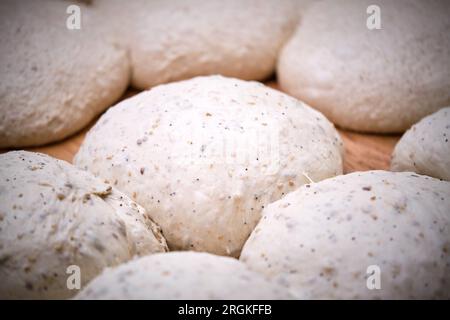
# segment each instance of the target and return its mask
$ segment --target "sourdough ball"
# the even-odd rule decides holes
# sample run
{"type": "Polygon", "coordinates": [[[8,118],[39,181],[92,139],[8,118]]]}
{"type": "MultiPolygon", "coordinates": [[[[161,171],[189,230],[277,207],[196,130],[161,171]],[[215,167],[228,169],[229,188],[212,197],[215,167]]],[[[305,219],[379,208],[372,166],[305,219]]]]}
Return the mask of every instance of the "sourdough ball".
{"type": "Polygon", "coordinates": [[[171,249],[202,251],[223,255],[238,256],[242,246],[259,219],[261,210],[268,204],[311,180],[318,181],[342,173],[341,140],[332,124],[321,114],[289,96],[258,83],[216,76],[208,76],[159,86],[130,98],[109,109],[90,131],[75,158],[76,165],[108,181],[142,205],[162,228],[171,249]]]}
{"type": "Polygon", "coordinates": [[[263,217],[244,246],[240,259],[253,270],[263,273],[274,281],[285,285],[296,298],[317,299],[448,299],[450,295],[450,183],[412,173],[397,173],[382,171],[370,171],[345,175],[304,186],[269,206],[263,213],[263,217]]]}
{"type": "Polygon", "coordinates": [[[262,80],[271,76],[275,69],[276,61],[280,50],[295,28],[299,14],[310,0],[226,0],[156,0],[151,1],[141,0],[124,1],[120,0],[95,0],[92,6],[99,14],[100,18],[109,16],[105,23],[114,27],[119,38],[129,49],[132,68],[132,85],[138,88],[145,89],[158,84],[181,80],[201,75],[219,74],[249,80],[262,80]]]}
{"type": "Polygon", "coordinates": [[[450,181],[450,107],[446,107],[431,115],[424,118],[416,124],[404,134],[396,146],[392,155],[391,168],[394,171],[412,171],[423,174],[450,181]]]}
{"type": "Polygon", "coordinates": [[[110,186],[67,163],[42,154],[19,151],[0,155],[0,299],[58,299],[72,297],[78,290],[68,290],[67,284],[70,275],[74,272],[71,266],[79,267],[82,286],[88,282],[104,268],[122,263],[137,255],[143,255],[168,250],[159,228],[150,219],[144,209],[110,186]]]}
{"type": "Polygon", "coordinates": [[[280,86],[286,92],[298,98],[324,113],[332,122],[342,127],[358,131],[383,133],[404,131],[422,118],[450,104],[450,0],[398,0],[394,1],[386,0],[373,1],[369,0],[326,0],[312,5],[304,14],[298,29],[282,50],[277,69],[280,86]],[[376,26],[378,10],[370,5],[376,5],[379,10],[380,29],[370,29],[376,26]]]}
{"type": "Polygon", "coordinates": [[[65,1],[4,0],[0,2],[0,148],[20,147],[39,145],[60,140],[74,133],[83,127],[120,97],[126,88],[130,78],[130,69],[126,51],[115,44],[99,26],[87,7],[77,2],[80,9],[81,29],[69,29],[65,23],[72,27],[74,11],[67,11],[72,3],[65,1]]]}
{"type": "Polygon", "coordinates": [[[272,283],[258,273],[250,271],[244,264],[233,258],[218,256],[206,253],[190,252],[173,252],[162,254],[157,254],[140,258],[114,268],[107,269],[97,277],[82,291],[74,298],[79,299],[151,299],[202,300],[221,299],[246,300],[287,299],[292,298],[283,287],[272,283]]]}

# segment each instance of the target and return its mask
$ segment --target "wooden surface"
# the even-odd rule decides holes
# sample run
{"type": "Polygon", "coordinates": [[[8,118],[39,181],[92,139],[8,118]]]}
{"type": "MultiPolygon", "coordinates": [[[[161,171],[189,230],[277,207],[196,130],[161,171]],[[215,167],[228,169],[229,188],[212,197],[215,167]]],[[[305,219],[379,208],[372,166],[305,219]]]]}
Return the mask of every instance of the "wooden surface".
{"type": "MultiPolygon", "coordinates": [[[[390,158],[393,149],[401,135],[382,135],[362,134],[339,129],[338,130],[344,142],[345,147],[344,170],[345,173],[356,171],[361,171],[377,169],[382,169],[389,170],[390,158]]],[[[45,146],[33,148],[28,148],[25,150],[35,151],[45,153],[57,158],[71,162],[74,156],[78,150],[82,142],[87,131],[95,123],[96,119],[86,128],[77,134],[60,142],[45,146]]],[[[127,98],[137,93],[137,91],[129,90],[122,99],[127,98]]],[[[267,83],[272,87],[277,88],[276,82],[267,83]]]]}

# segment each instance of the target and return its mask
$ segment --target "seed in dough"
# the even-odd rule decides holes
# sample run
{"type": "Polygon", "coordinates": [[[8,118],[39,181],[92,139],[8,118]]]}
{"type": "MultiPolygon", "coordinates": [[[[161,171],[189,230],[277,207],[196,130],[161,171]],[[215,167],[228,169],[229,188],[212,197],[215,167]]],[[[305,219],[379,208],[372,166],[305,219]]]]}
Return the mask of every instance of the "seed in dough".
{"type": "Polygon", "coordinates": [[[135,256],[167,251],[167,246],[158,226],[154,224],[144,209],[120,192],[88,173],[80,170],[68,163],[42,154],[21,151],[0,154],[0,299],[59,299],[68,298],[76,294],[77,290],[68,290],[67,281],[73,267],[79,267],[82,287],[105,268],[117,265],[131,259],[135,256]]]}
{"type": "Polygon", "coordinates": [[[157,299],[195,300],[256,299],[262,300],[271,299],[288,299],[292,298],[282,286],[270,282],[261,275],[251,271],[242,263],[233,258],[216,256],[208,253],[188,252],[171,252],[143,257],[114,268],[106,270],[96,278],[74,298],[79,299],[157,299]]]}
{"type": "Polygon", "coordinates": [[[391,170],[396,171],[411,171],[450,181],[450,107],[442,109],[435,113],[422,119],[405,133],[397,144],[392,155],[391,170]]]}
{"type": "Polygon", "coordinates": [[[305,299],[448,299],[450,295],[450,199],[450,182],[408,172],[398,173],[383,171],[369,171],[352,173],[310,184],[309,189],[304,186],[268,206],[258,224],[243,248],[240,259],[253,270],[264,274],[274,281],[285,285],[296,298],[305,299]],[[378,278],[381,289],[377,290],[378,278]]]}
{"type": "Polygon", "coordinates": [[[122,102],[108,110],[87,135],[74,161],[77,166],[87,170],[104,179],[117,182],[116,187],[131,197],[147,210],[155,222],[161,226],[171,250],[193,250],[237,257],[245,241],[260,218],[260,211],[268,204],[306,183],[322,180],[342,173],[342,142],[333,125],[322,115],[296,99],[258,83],[217,76],[209,76],[158,86],[122,102]]]}
{"type": "Polygon", "coordinates": [[[278,62],[277,71],[278,80],[282,89],[320,111],[338,126],[356,131],[381,133],[402,132],[424,117],[450,104],[450,2],[446,0],[432,0],[428,1],[416,0],[383,0],[377,1],[365,0],[318,1],[305,11],[297,30],[281,51],[278,62]],[[380,9],[381,29],[370,30],[366,25],[371,15],[366,13],[369,6],[376,4],[380,9]]]}

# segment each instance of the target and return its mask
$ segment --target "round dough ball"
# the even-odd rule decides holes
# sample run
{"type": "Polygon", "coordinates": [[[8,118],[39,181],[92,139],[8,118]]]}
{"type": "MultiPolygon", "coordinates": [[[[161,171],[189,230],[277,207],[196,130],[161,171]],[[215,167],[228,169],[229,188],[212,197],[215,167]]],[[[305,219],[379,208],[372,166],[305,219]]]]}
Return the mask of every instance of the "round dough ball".
{"type": "Polygon", "coordinates": [[[392,155],[391,170],[396,171],[413,171],[419,173],[450,181],[450,107],[446,107],[431,115],[424,118],[405,133],[396,146],[392,155]]]}
{"type": "Polygon", "coordinates": [[[287,299],[292,298],[283,287],[272,283],[259,274],[251,271],[243,264],[234,258],[216,256],[208,253],[188,252],[173,252],[162,254],[157,254],[137,259],[112,269],[108,269],[96,278],[82,291],[77,295],[75,299],[153,299],[202,300],[221,299],[246,300],[287,299]]]}
{"type": "Polygon", "coordinates": [[[375,2],[368,0],[320,1],[311,6],[305,13],[297,31],[282,50],[277,70],[281,88],[286,92],[298,98],[324,113],[332,122],[342,127],[358,131],[386,133],[391,132],[403,132],[422,118],[450,104],[450,18],[450,2],[446,0],[432,0],[428,1],[416,0],[381,0],[376,2],[380,9],[381,29],[369,30],[366,21],[372,22],[373,12],[367,13],[367,8],[375,2]]]}
{"type": "Polygon", "coordinates": [[[44,144],[62,139],[84,127],[95,117],[120,97],[128,85],[130,74],[129,62],[125,50],[106,39],[106,34],[97,28],[96,23],[87,7],[77,3],[81,8],[81,30],[71,30],[66,27],[66,21],[70,16],[66,11],[71,2],[59,1],[5,0],[0,3],[0,148],[31,146],[44,144]]]}
{"type": "Polygon", "coordinates": [[[370,171],[345,175],[304,186],[269,206],[244,247],[240,259],[252,269],[263,273],[273,280],[288,287],[296,298],[316,299],[411,299],[450,298],[450,183],[432,178],[411,173],[395,173],[384,171],[370,171]],[[381,286],[379,290],[373,287],[378,285],[377,277],[381,286]]]}
{"type": "Polygon", "coordinates": [[[150,219],[144,209],[110,186],[67,163],[41,154],[20,151],[0,154],[0,299],[45,298],[66,298],[74,295],[77,290],[68,290],[66,283],[70,275],[65,272],[70,265],[79,266],[82,286],[108,266],[114,266],[130,259],[134,256],[166,251],[167,247],[159,228],[150,219]]]}
{"type": "Polygon", "coordinates": [[[342,173],[342,145],[339,135],[331,123],[321,114],[289,96],[258,83],[217,76],[208,76],[159,86],[130,98],[109,109],[87,135],[74,161],[77,166],[86,169],[108,181],[127,194],[144,207],[161,227],[171,249],[202,251],[224,255],[238,256],[245,241],[258,221],[263,207],[303,184],[328,178],[342,173]]]}
{"type": "Polygon", "coordinates": [[[301,3],[311,1],[285,0],[188,0],[160,0],[152,1],[142,0],[126,1],[97,0],[93,3],[101,15],[110,17],[110,22],[120,21],[115,27],[119,36],[129,46],[132,69],[132,85],[141,89],[146,89],[158,84],[191,78],[195,76],[217,74],[251,80],[262,80],[268,78],[274,71],[279,51],[296,26],[301,3]]]}

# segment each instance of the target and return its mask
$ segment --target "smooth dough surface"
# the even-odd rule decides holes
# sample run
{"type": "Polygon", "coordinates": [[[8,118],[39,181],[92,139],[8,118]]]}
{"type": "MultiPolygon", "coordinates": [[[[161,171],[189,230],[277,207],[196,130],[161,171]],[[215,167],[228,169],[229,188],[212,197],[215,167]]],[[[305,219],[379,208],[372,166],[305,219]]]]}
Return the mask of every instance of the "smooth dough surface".
{"type": "Polygon", "coordinates": [[[0,298],[5,299],[22,299],[26,298],[39,299],[59,299],[73,296],[78,291],[67,289],[66,282],[69,276],[66,271],[69,266],[75,265],[80,268],[82,286],[106,268],[127,261],[135,256],[167,251],[167,246],[159,228],[151,220],[143,208],[139,206],[123,194],[86,172],[82,171],[67,163],[42,154],[19,151],[0,155],[0,298]]]}
{"type": "Polygon", "coordinates": [[[262,218],[243,248],[240,260],[246,263],[252,270],[261,272],[276,282],[285,285],[296,298],[313,299],[449,299],[450,292],[450,183],[412,173],[398,173],[383,171],[369,171],[344,175],[301,187],[280,200],[268,206],[262,218]],[[380,289],[368,290],[377,284],[378,275],[380,280],[380,289]]]}
{"type": "Polygon", "coordinates": [[[450,181],[450,107],[442,109],[435,113],[422,119],[404,134],[396,146],[393,153],[391,163],[391,170],[396,171],[411,171],[450,181]]]}
{"type": "Polygon", "coordinates": [[[258,83],[217,76],[208,76],[159,86],[128,99],[109,109],[89,132],[74,160],[75,164],[110,182],[142,205],[162,228],[170,248],[174,250],[205,251],[222,255],[238,256],[242,246],[259,219],[262,208],[303,184],[328,178],[342,173],[342,142],[333,125],[322,115],[296,99],[258,83]]]}
{"type": "Polygon", "coordinates": [[[27,0],[6,0],[0,2],[0,148],[20,147],[40,145],[60,140],[81,129],[122,95],[128,84],[130,76],[130,66],[125,49],[121,49],[109,36],[106,30],[102,30],[88,8],[80,3],[76,3],[81,9],[81,30],[69,30],[66,26],[66,21],[70,16],[66,11],[71,2],[44,0],[37,1],[27,0]]]}
{"type": "Polygon", "coordinates": [[[92,7],[99,12],[100,17],[109,17],[108,25],[114,24],[117,36],[129,47],[132,69],[132,86],[141,89],[146,89],[158,84],[181,80],[201,75],[219,74],[249,80],[262,80],[268,78],[274,71],[279,51],[295,28],[299,14],[304,6],[311,0],[191,0],[158,0],[154,1],[140,0],[127,1],[117,0],[95,0],[92,7]]]}
{"type": "Polygon", "coordinates": [[[179,299],[200,300],[256,299],[260,300],[273,299],[287,299],[292,298],[283,287],[270,282],[258,273],[250,271],[244,264],[233,258],[217,256],[208,253],[188,252],[172,252],[163,254],[157,254],[137,259],[115,268],[107,269],[90,283],[86,288],[74,298],[79,299],[179,299]]]}
{"type": "Polygon", "coordinates": [[[277,69],[278,80],[282,89],[324,113],[332,122],[342,127],[358,131],[386,133],[391,132],[403,132],[422,118],[450,104],[450,2],[445,0],[433,0],[427,1],[417,0],[375,1],[380,9],[381,29],[369,30],[367,26],[367,20],[372,21],[373,11],[367,12],[367,8],[375,3],[371,0],[328,0],[314,4],[305,12],[296,32],[281,51],[277,69]]]}

